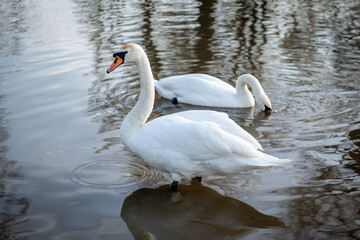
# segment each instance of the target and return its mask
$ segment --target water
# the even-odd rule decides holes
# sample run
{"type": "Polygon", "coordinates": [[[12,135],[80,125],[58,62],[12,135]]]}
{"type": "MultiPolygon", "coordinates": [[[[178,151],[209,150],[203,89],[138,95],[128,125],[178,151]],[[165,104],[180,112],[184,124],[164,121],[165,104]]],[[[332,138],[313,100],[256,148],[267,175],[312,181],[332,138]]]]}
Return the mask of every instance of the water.
{"type": "MultiPolygon", "coordinates": [[[[158,239],[360,239],[360,113],[360,10],[358,1],[252,1],[184,1],[180,3],[165,1],[5,0],[0,3],[0,176],[0,239],[134,239],[149,239],[151,233],[158,239]],[[169,176],[152,168],[126,150],[119,137],[119,129],[123,118],[136,102],[139,91],[138,75],[133,66],[124,65],[108,76],[106,70],[112,61],[112,53],[127,42],[136,42],[143,46],[149,57],[155,78],[194,72],[208,73],[232,84],[241,73],[251,73],[260,80],[277,113],[267,117],[256,108],[246,109],[215,109],[227,112],[237,123],[257,138],[267,153],[283,158],[293,158],[292,163],[275,168],[244,172],[232,177],[211,176],[203,178],[203,186],[185,181],[179,195],[173,197],[166,189],[171,180],[169,176]]],[[[178,111],[199,108],[187,105],[172,106],[168,101],[158,98],[151,118],[178,111]]]]}

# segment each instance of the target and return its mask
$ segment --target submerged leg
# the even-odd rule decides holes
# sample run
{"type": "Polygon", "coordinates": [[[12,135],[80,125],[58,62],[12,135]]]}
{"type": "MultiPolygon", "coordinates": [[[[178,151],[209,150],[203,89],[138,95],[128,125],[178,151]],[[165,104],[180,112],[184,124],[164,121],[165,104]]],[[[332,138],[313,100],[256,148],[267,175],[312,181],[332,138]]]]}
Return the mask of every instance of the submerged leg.
{"type": "Polygon", "coordinates": [[[193,179],[192,177],[191,183],[194,184],[201,183],[202,181],[202,177],[194,177],[193,179]]]}
{"type": "Polygon", "coordinates": [[[171,184],[171,191],[173,192],[177,192],[178,190],[178,183],[180,182],[176,181],[173,181],[171,184]]]}

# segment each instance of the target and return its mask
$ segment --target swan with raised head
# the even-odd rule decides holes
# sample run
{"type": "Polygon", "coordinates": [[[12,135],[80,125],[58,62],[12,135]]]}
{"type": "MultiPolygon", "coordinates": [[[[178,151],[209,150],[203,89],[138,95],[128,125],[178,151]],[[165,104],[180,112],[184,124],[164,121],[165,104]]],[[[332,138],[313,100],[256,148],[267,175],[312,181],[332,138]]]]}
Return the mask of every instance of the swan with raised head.
{"type": "Polygon", "coordinates": [[[220,175],[235,174],[245,168],[275,166],[290,161],[265,154],[261,150],[261,146],[257,140],[231,120],[226,113],[204,110],[197,110],[185,111],[167,115],[146,122],[153,109],[155,94],[154,81],[153,76],[148,58],[141,46],[131,43],[121,47],[120,51],[113,54],[114,61],[107,71],[109,73],[125,62],[134,63],[137,67],[140,78],[140,93],[138,101],[124,119],[120,129],[120,137],[124,145],[134,154],[140,157],[150,165],[160,170],[170,173],[173,181],[171,185],[172,190],[177,190],[178,182],[183,178],[191,178],[209,175],[220,175]]]}
{"type": "Polygon", "coordinates": [[[193,105],[217,107],[240,108],[245,108],[252,107],[257,103],[263,111],[270,112],[272,107],[271,102],[262,87],[259,81],[251,74],[244,74],[239,77],[236,82],[236,88],[218,78],[205,74],[187,74],[183,75],[178,75],[160,79],[159,81],[155,80],[155,87],[158,93],[163,97],[171,100],[175,105],[179,102],[193,105]],[[252,88],[253,96],[249,90],[248,85],[252,88]]]}

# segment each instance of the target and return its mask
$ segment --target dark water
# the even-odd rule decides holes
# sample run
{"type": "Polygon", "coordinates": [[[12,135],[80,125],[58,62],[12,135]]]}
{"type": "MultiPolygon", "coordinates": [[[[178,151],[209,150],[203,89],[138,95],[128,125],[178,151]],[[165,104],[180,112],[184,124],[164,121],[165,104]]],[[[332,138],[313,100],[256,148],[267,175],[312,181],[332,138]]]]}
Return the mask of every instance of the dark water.
{"type": "MultiPolygon", "coordinates": [[[[358,0],[334,1],[186,1],[179,2],[167,1],[4,0],[0,4],[0,239],[134,239],[181,239],[360,239],[360,4],[358,0]],[[203,178],[203,185],[184,182],[179,195],[171,195],[166,189],[170,181],[169,176],[150,167],[126,150],[119,137],[119,129],[123,118],[136,102],[139,91],[138,75],[134,67],[125,65],[108,76],[105,71],[112,61],[112,53],[127,42],[135,42],[142,45],[148,54],[155,78],[160,78],[178,74],[199,72],[214,75],[232,84],[241,73],[251,73],[259,79],[278,113],[266,117],[256,109],[216,109],[226,112],[241,126],[257,138],[267,153],[280,157],[293,159],[292,163],[275,168],[244,172],[232,177],[211,176],[203,178]]],[[[167,100],[157,99],[151,118],[195,107],[182,105],[174,107],[167,100]]]]}

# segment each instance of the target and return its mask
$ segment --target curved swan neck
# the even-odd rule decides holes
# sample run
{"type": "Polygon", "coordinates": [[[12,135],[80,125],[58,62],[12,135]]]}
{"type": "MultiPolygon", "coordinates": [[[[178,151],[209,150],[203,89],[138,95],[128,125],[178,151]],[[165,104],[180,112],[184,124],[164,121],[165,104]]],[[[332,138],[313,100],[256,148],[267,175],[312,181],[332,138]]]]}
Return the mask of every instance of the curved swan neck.
{"type": "Polygon", "coordinates": [[[125,142],[132,134],[136,130],[140,128],[144,125],[151,113],[153,108],[154,103],[155,93],[153,77],[149,61],[146,53],[142,51],[139,56],[135,63],[138,69],[140,78],[140,93],[139,98],[137,102],[133,108],[124,119],[120,129],[120,136],[125,142]]]}
{"type": "Polygon", "coordinates": [[[247,95],[250,92],[247,87],[248,84],[251,88],[255,99],[259,99],[261,96],[265,94],[265,93],[261,85],[257,79],[253,76],[249,74],[242,74],[238,79],[236,83],[236,86],[237,94],[244,94],[245,91],[247,95]]]}

